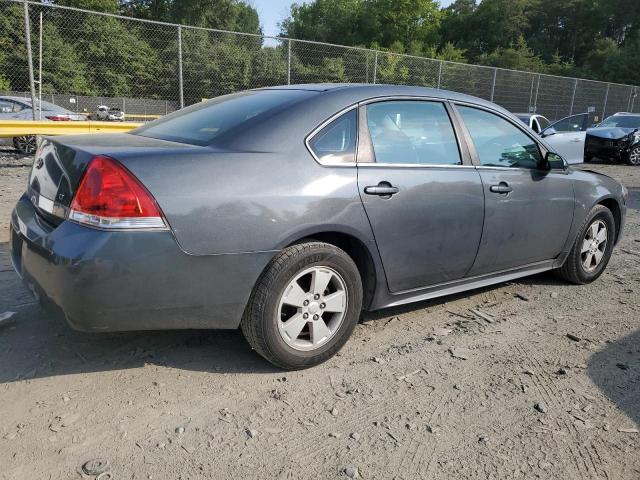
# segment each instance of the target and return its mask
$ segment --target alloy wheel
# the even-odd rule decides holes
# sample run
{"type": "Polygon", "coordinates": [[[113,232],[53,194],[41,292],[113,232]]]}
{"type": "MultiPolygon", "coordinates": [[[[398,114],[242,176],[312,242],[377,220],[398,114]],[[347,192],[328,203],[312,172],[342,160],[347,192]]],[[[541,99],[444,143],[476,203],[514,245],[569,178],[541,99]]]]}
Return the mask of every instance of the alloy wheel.
{"type": "Polygon", "coordinates": [[[14,147],[22,153],[27,154],[31,154],[35,153],[37,147],[36,142],[36,136],[21,136],[14,138],[14,147]]]}
{"type": "Polygon", "coordinates": [[[341,275],[331,268],[320,266],[314,266],[299,273],[285,288],[281,296],[278,307],[278,330],[285,343],[295,350],[308,351],[318,349],[334,336],[342,324],[347,313],[348,294],[345,283],[341,275]]]}
{"type": "Polygon", "coordinates": [[[608,230],[606,224],[601,220],[595,220],[587,230],[584,237],[581,250],[581,256],[582,266],[585,272],[590,273],[597,269],[603,259],[607,245],[608,230]]]}
{"type": "Polygon", "coordinates": [[[640,146],[638,146],[633,149],[630,153],[629,158],[629,162],[631,165],[638,166],[640,165],[640,146]]]}

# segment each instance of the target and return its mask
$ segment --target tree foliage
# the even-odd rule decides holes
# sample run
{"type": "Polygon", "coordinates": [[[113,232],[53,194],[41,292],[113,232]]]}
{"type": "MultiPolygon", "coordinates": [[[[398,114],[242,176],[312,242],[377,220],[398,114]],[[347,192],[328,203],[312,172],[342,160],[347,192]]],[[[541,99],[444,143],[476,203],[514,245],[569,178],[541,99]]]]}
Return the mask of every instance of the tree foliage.
{"type": "Polygon", "coordinates": [[[640,37],[640,3],[635,0],[456,0],[447,8],[440,8],[438,2],[430,0],[318,0],[292,7],[290,15],[281,25],[282,34],[294,38],[372,47],[378,46],[391,51],[430,56],[463,63],[467,62],[562,75],[580,75],[602,80],[640,84],[640,73],[634,64],[639,59],[640,37]]]}
{"type": "MultiPolygon", "coordinates": [[[[376,64],[374,52],[297,42],[291,44],[290,59],[287,42],[262,41],[258,13],[248,0],[41,0],[47,3],[170,23],[162,25],[31,5],[32,42],[37,65],[38,11],[44,12],[43,92],[178,99],[178,24],[244,32],[245,36],[187,28],[182,29],[184,95],[187,103],[245,88],[286,83],[289,73],[293,83],[327,81],[404,83],[435,86],[440,76],[460,91],[476,91],[490,80],[468,78],[469,68],[458,64],[477,63],[498,67],[640,85],[640,70],[636,65],[640,55],[640,0],[456,0],[444,9],[437,0],[319,0],[293,3],[289,16],[281,24],[281,34],[286,37],[382,50],[376,64]],[[439,62],[420,57],[453,62],[440,69],[439,62]]],[[[28,83],[22,5],[0,1],[0,90],[28,91],[28,83]]]]}

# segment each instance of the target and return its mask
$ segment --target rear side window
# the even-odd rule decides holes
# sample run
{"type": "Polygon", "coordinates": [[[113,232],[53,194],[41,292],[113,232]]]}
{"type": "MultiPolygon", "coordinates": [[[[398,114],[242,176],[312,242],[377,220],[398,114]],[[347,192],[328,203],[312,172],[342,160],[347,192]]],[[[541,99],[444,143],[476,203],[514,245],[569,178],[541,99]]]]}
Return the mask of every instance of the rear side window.
{"type": "Polygon", "coordinates": [[[357,135],[357,110],[353,109],[334,120],[315,134],[309,142],[309,147],[321,163],[330,164],[355,162],[357,135]]]}
{"type": "Polygon", "coordinates": [[[313,91],[285,89],[281,89],[249,91],[227,95],[180,110],[130,132],[142,136],[197,145],[208,145],[213,143],[223,135],[228,133],[248,122],[262,119],[279,112],[296,103],[317,94],[313,91]]]}
{"type": "Polygon", "coordinates": [[[514,125],[497,115],[483,110],[464,106],[457,106],[459,111],[470,133],[481,164],[487,166],[536,169],[541,162],[541,154],[536,142],[514,125]]]}
{"type": "Polygon", "coordinates": [[[444,105],[438,102],[418,101],[389,101],[371,104],[367,106],[367,121],[377,163],[398,164],[454,165],[462,163],[453,127],[444,105]]]}

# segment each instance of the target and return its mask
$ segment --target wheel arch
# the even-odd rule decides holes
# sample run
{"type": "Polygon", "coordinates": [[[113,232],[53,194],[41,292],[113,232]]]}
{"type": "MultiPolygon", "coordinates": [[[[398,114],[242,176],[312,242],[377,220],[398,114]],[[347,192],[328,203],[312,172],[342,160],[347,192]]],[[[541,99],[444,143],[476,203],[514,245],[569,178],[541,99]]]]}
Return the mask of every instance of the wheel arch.
{"type": "Polygon", "coordinates": [[[616,199],[612,197],[608,197],[600,200],[597,204],[605,207],[611,211],[613,215],[615,223],[616,232],[616,236],[615,243],[617,243],[620,237],[621,226],[622,222],[622,214],[621,210],[620,205],[616,199]]]}
{"type": "Polygon", "coordinates": [[[361,276],[363,288],[363,310],[367,310],[371,305],[376,291],[378,270],[372,251],[362,239],[352,233],[336,230],[326,230],[303,234],[294,240],[290,240],[283,248],[293,245],[310,241],[319,241],[333,245],[343,250],[349,255],[356,265],[361,276]]]}

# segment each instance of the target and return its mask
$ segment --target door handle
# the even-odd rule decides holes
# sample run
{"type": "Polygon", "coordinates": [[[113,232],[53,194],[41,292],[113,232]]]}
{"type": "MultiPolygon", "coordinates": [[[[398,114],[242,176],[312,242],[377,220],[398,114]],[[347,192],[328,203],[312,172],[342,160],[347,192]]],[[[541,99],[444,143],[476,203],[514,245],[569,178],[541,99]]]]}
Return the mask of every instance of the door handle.
{"type": "Polygon", "coordinates": [[[490,191],[494,193],[504,194],[505,195],[509,193],[514,189],[505,182],[500,182],[500,184],[490,186],[490,191]]]}
{"type": "Polygon", "coordinates": [[[384,181],[375,186],[368,186],[364,188],[365,194],[371,195],[375,195],[380,196],[384,198],[389,198],[393,195],[399,193],[399,188],[393,186],[388,182],[384,181]]]}

